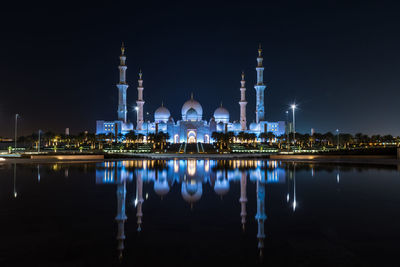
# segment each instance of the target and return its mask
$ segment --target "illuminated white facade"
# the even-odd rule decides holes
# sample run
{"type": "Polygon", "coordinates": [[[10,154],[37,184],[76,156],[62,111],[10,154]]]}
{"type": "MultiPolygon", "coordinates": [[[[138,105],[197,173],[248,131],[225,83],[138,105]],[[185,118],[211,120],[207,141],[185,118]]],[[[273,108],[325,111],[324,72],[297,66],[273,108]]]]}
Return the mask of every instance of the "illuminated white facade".
{"type": "MultiPolygon", "coordinates": [[[[212,117],[207,120],[203,118],[203,109],[201,104],[191,95],[190,99],[185,102],[181,109],[181,116],[179,120],[175,121],[167,107],[163,105],[154,111],[154,121],[149,120],[145,121],[143,117],[144,113],[144,100],[143,93],[144,89],[143,85],[142,72],[139,73],[138,88],[138,96],[136,102],[136,114],[137,120],[136,133],[146,135],[150,133],[162,132],[170,134],[168,142],[175,143],[210,143],[213,141],[211,136],[213,132],[233,132],[237,134],[240,132],[255,133],[258,137],[262,132],[272,132],[276,137],[285,134],[285,121],[271,122],[265,120],[264,95],[264,91],[266,87],[263,80],[263,62],[261,46],[258,50],[257,65],[256,69],[257,77],[257,84],[255,85],[256,95],[256,122],[252,123],[247,128],[246,108],[247,102],[246,97],[245,78],[243,72],[241,76],[240,99],[239,104],[240,108],[239,117],[239,121],[232,121],[229,111],[221,105],[214,112],[212,117]]],[[[115,122],[97,121],[97,134],[111,132],[115,133],[115,127],[118,127],[118,133],[124,134],[133,129],[132,125],[126,121],[126,89],[128,86],[125,81],[125,76],[126,66],[125,61],[124,48],[122,48],[121,62],[119,67],[120,71],[120,82],[118,85],[120,92],[120,99],[124,100],[119,104],[118,115],[119,120],[115,122]]]]}

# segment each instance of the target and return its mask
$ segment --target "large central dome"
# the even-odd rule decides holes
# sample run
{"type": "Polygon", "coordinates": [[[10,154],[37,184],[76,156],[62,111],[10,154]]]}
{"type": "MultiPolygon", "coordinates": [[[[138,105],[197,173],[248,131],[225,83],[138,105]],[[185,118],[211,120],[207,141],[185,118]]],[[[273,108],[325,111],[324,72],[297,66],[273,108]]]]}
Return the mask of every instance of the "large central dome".
{"type": "Polygon", "coordinates": [[[197,120],[202,120],[202,116],[203,110],[201,104],[197,101],[193,99],[193,95],[192,95],[190,100],[186,101],[182,107],[182,120],[188,120],[187,116],[187,112],[192,109],[197,112],[197,120]]]}

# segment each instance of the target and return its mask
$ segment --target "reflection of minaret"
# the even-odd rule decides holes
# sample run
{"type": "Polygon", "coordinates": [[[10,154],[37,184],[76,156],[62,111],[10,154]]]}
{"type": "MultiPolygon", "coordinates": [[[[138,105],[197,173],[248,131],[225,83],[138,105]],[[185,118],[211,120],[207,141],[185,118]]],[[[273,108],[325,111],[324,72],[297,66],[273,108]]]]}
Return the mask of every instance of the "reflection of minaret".
{"type": "Polygon", "coordinates": [[[127,101],[126,97],[128,85],[126,82],[126,71],[127,67],[125,63],[126,57],[124,54],[125,50],[124,44],[122,43],[121,49],[120,64],[118,68],[119,68],[120,77],[119,82],[117,85],[119,91],[118,110],[118,120],[123,121],[125,124],[127,121],[127,101]]]}
{"type": "Polygon", "coordinates": [[[261,257],[263,252],[265,234],[264,231],[264,224],[267,217],[266,218],[265,209],[265,184],[263,181],[257,180],[257,185],[256,183],[257,189],[257,213],[255,217],[257,221],[258,225],[258,231],[257,235],[258,241],[258,247],[260,254],[261,257]]]}
{"type": "Polygon", "coordinates": [[[136,215],[137,219],[137,231],[141,231],[142,220],[143,214],[142,209],[142,205],[144,201],[143,196],[143,184],[142,177],[140,173],[137,174],[136,183],[136,199],[137,211],[136,215]]]}
{"type": "Polygon", "coordinates": [[[17,197],[16,184],[16,163],[14,163],[14,191],[13,194],[15,199],[17,197]]]}
{"type": "Polygon", "coordinates": [[[245,78],[244,72],[242,72],[241,89],[240,87],[241,95],[241,99],[239,103],[240,105],[240,117],[241,131],[245,131],[247,129],[246,122],[246,108],[247,102],[245,96],[246,89],[245,87],[245,83],[244,76],[245,78]]]}
{"type": "Polygon", "coordinates": [[[241,218],[241,222],[243,231],[245,230],[246,218],[247,213],[246,212],[247,194],[246,195],[247,179],[247,174],[244,170],[241,175],[240,185],[241,187],[241,195],[239,201],[241,204],[241,214],[240,212],[241,218]]]}
{"type": "Polygon", "coordinates": [[[143,130],[143,107],[145,102],[143,99],[143,85],[142,72],[141,69],[139,73],[138,88],[137,86],[138,94],[138,98],[136,102],[137,104],[138,109],[137,112],[137,130],[143,130]]]}
{"type": "Polygon", "coordinates": [[[259,123],[260,121],[264,121],[265,117],[264,102],[264,91],[266,87],[264,84],[263,79],[263,73],[264,69],[263,64],[262,50],[260,45],[258,50],[257,65],[256,69],[257,73],[257,83],[254,87],[256,91],[256,122],[259,123]]]}
{"type": "Polygon", "coordinates": [[[118,244],[117,248],[119,252],[119,256],[121,259],[123,255],[124,245],[125,236],[124,229],[124,224],[127,219],[127,217],[125,211],[126,186],[126,180],[122,181],[121,175],[118,175],[117,186],[117,204],[118,202],[117,210],[118,212],[116,217],[115,218],[118,224],[118,229],[117,236],[118,244]]]}

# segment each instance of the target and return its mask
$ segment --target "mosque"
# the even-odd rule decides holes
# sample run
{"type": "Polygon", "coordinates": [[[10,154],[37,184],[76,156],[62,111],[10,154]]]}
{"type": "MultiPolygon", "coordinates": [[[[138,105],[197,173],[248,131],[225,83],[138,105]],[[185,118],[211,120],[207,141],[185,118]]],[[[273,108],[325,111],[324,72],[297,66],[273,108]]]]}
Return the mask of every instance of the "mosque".
{"type": "Polygon", "coordinates": [[[143,120],[145,102],[143,96],[144,89],[143,84],[142,73],[140,70],[137,90],[138,94],[136,104],[137,120],[135,129],[133,124],[127,120],[127,97],[126,97],[128,85],[126,82],[126,63],[125,48],[122,44],[119,69],[120,77],[117,87],[119,92],[118,120],[114,121],[97,120],[96,125],[96,134],[120,133],[125,134],[133,130],[138,134],[146,135],[150,133],[164,132],[169,134],[169,138],[168,142],[175,143],[195,143],[199,142],[204,143],[209,143],[213,141],[211,137],[213,132],[233,132],[237,134],[240,132],[255,133],[258,137],[262,132],[271,132],[278,136],[285,134],[285,121],[270,122],[265,119],[264,94],[266,87],[263,80],[263,73],[264,69],[263,64],[262,50],[260,45],[258,52],[256,71],[257,77],[257,82],[254,87],[256,91],[256,122],[251,123],[247,128],[246,109],[247,102],[246,97],[245,76],[243,72],[241,76],[240,99],[239,103],[240,109],[240,121],[232,121],[228,110],[222,106],[216,108],[212,116],[208,121],[203,118],[203,109],[201,104],[195,100],[192,94],[190,99],[183,104],[181,111],[181,118],[175,121],[167,107],[163,105],[155,110],[153,122],[143,120]]]}
{"type": "Polygon", "coordinates": [[[203,194],[203,190],[211,190],[220,197],[230,194],[237,194],[236,204],[240,209],[238,220],[245,232],[248,216],[247,208],[248,204],[247,192],[251,192],[247,186],[248,182],[254,183],[256,200],[254,218],[257,224],[257,231],[258,249],[261,254],[264,247],[265,231],[264,226],[267,219],[266,210],[266,184],[284,184],[289,182],[286,178],[286,170],[276,161],[244,160],[230,160],[230,168],[219,169],[218,161],[208,160],[174,160],[157,160],[135,160],[112,162],[104,162],[96,164],[96,184],[116,184],[117,206],[117,214],[115,218],[117,225],[117,248],[121,258],[124,250],[125,240],[125,224],[128,218],[125,211],[127,201],[131,203],[130,207],[136,207],[136,217],[137,231],[142,231],[144,214],[143,205],[148,198],[148,192],[153,192],[162,199],[169,194],[174,194],[172,187],[180,187],[179,191],[183,200],[189,204],[191,208],[203,198],[210,198],[209,194],[203,194]],[[134,182],[136,194],[131,196],[131,200],[126,200],[127,185],[133,187],[134,182]],[[144,184],[153,184],[153,191],[148,186],[145,193],[144,184]],[[240,193],[236,190],[230,190],[231,187],[240,186],[240,193]]]}

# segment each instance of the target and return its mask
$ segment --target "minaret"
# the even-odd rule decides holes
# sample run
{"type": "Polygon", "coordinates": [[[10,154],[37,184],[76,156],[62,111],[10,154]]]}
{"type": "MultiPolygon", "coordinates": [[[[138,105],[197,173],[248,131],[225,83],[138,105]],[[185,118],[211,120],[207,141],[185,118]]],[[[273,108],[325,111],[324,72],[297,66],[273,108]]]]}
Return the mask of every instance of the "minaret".
{"type": "Polygon", "coordinates": [[[245,96],[246,87],[245,89],[245,83],[244,76],[245,78],[244,72],[242,72],[241,89],[240,87],[241,95],[241,99],[239,103],[240,107],[240,117],[241,131],[245,131],[247,130],[246,123],[246,108],[247,102],[245,96]]]}
{"type": "Polygon", "coordinates": [[[138,173],[136,179],[136,192],[137,210],[136,216],[137,218],[137,231],[140,232],[141,230],[142,220],[143,214],[142,209],[142,205],[144,201],[143,196],[143,187],[142,174],[140,173],[138,173]]]}
{"type": "Polygon", "coordinates": [[[257,239],[258,237],[258,247],[261,257],[263,252],[265,235],[264,228],[264,224],[267,217],[265,213],[265,181],[263,181],[257,180],[256,186],[257,194],[257,212],[255,218],[257,220],[258,226],[257,239]]]}
{"type": "Polygon", "coordinates": [[[127,89],[129,85],[126,82],[126,71],[127,67],[125,63],[126,59],[125,52],[125,48],[123,42],[121,48],[120,64],[118,68],[119,68],[120,77],[119,82],[117,85],[118,91],[119,89],[118,112],[118,120],[123,121],[125,124],[127,121],[127,102],[126,97],[127,89]]]}
{"type": "Polygon", "coordinates": [[[264,84],[263,79],[263,71],[264,71],[261,45],[260,43],[258,51],[257,64],[256,70],[257,72],[257,83],[254,87],[256,91],[256,123],[258,123],[265,120],[264,99],[264,91],[266,87],[264,84]]]}
{"type": "Polygon", "coordinates": [[[118,243],[117,248],[119,252],[119,258],[121,259],[123,255],[124,245],[125,236],[124,229],[124,225],[127,218],[125,211],[126,188],[126,180],[122,181],[121,175],[118,175],[117,186],[117,204],[118,202],[117,211],[117,215],[115,219],[118,225],[118,230],[116,240],[117,238],[118,243]]]}
{"type": "Polygon", "coordinates": [[[138,88],[137,86],[138,92],[138,98],[136,102],[137,104],[138,109],[137,112],[137,130],[143,130],[143,106],[145,102],[143,100],[143,87],[142,72],[140,69],[139,73],[138,88]]]}
{"type": "Polygon", "coordinates": [[[247,214],[246,210],[247,196],[246,192],[247,182],[247,174],[244,170],[241,175],[240,185],[241,187],[241,195],[239,201],[241,204],[241,214],[240,212],[241,218],[241,222],[243,231],[245,230],[246,218],[247,214]]]}

